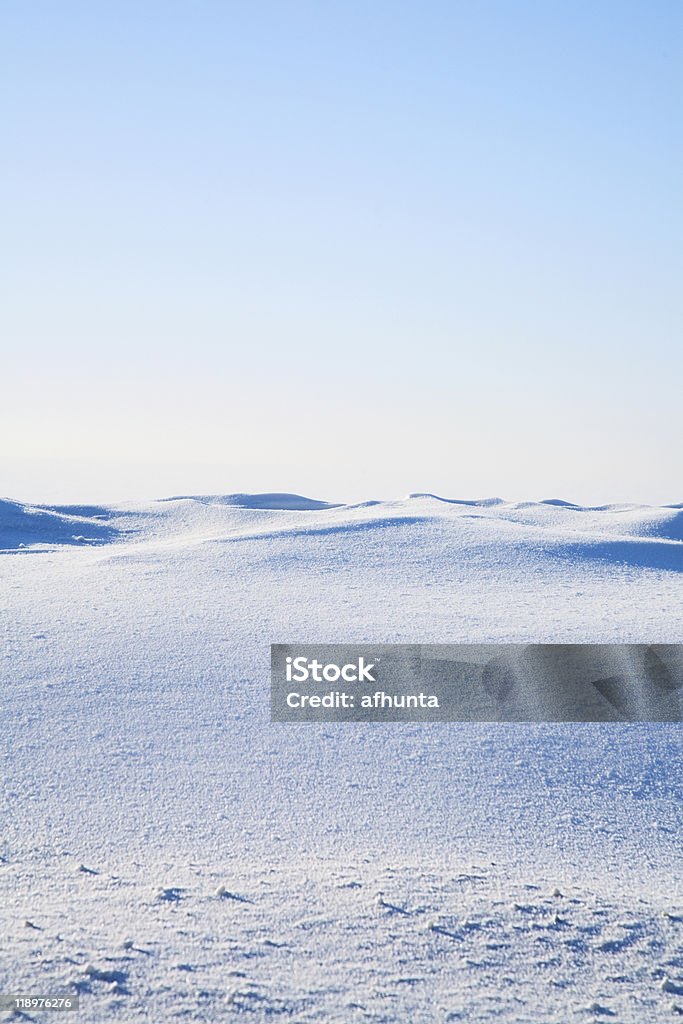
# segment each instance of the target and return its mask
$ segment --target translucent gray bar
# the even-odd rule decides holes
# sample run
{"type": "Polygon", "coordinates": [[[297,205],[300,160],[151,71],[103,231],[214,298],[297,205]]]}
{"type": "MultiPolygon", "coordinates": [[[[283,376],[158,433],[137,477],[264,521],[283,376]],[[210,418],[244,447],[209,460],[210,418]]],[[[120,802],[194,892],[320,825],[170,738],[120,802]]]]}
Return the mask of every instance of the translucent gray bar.
{"type": "Polygon", "coordinates": [[[271,646],[271,720],[275,722],[426,722],[449,721],[504,722],[626,722],[681,722],[683,686],[683,644],[628,645],[624,644],[454,644],[450,645],[276,644],[271,646]]]}
{"type": "Polygon", "coordinates": [[[8,995],[0,994],[0,1011],[13,1011],[18,1019],[34,1020],[33,1014],[37,1012],[51,1011],[66,1012],[79,1010],[79,994],[55,995],[39,995],[23,993],[14,995],[8,995]]]}

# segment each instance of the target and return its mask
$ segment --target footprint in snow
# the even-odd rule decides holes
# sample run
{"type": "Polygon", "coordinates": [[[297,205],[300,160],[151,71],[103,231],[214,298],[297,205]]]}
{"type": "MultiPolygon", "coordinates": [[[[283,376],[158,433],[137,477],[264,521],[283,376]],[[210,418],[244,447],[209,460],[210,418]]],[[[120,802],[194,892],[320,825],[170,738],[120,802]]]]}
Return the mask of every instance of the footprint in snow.
{"type": "Polygon", "coordinates": [[[432,922],[427,925],[428,930],[455,940],[461,940],[463,936],[452,931],[437,922],[432,922]]]}
{"type": "Polygon", "coordinates": [[[588,1012],[589,1012],[598,1016],[612,1017],[616,1017],[616,1013],[608,1007],[595,1002],[588,1007],[588,1012]]]}
{"type": "Polygon", "coordinates": [[[228,899],[242,903],[253,904],[254,900],[236,893],[226,888],[226,887],[222,885],[217,888],[215,895],[221,899],[228,899]]]}
{"type": "Polygon", "coordinates": [[[392,914],[399,914],[407,916],[411,916],[409,911],[404,908],[385,900],[383,891],[379,891],[375,900],[377,907],[392,914]]]}
{"type": "Polygon", "coordinates": [[[158,902],[178,902],[181,900],[184,890],[179,887],[163,887],[155,891],[155,900],[158,902]]]}
{"type": "Polygon", "coordinates": [[[570,926],[570,921],[565,918],[561,917],[559,914],[555,914],[553,920],[553,927],[557,928],[570,926]]]}
{"type": "Polygon", "coordinates": [[[153,955],[151,951],[135,945],[135,940],[131,938],[124,938],[121,943],[122,948],[127,951],[143,954],[149,956],[153,955]]]}
{"type": "Polygon", "coordinates": [[[126,972],[119,970],[101,969],[90,963],[83,968],[84,973],[92,980],[105,982],[122,986],[127,982],[128,976],[126,972]]]}

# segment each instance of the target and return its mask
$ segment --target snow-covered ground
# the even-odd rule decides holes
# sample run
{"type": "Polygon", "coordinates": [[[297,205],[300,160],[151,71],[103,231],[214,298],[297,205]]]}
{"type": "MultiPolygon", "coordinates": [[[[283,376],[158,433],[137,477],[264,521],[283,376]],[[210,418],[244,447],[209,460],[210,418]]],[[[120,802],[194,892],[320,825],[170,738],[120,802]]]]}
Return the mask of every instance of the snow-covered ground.
{"type": "Polygon", "coordinates": [[[269,722],[269,646],[271,642],[530,641],[677,643],[683,641],[683,507],[614,506],[588,509],[562,503],[450,502],[425,494],[394,502],[333,505],[280,495],[181,498],[139,506],[51,508],[0,501],[2,834],[0,841],[0,992],[80,992],[82,1021],[381,1021],[644,1022],[678,1019],[683,1013],[682,750],[680,725],[276,725],[269,722]]]}

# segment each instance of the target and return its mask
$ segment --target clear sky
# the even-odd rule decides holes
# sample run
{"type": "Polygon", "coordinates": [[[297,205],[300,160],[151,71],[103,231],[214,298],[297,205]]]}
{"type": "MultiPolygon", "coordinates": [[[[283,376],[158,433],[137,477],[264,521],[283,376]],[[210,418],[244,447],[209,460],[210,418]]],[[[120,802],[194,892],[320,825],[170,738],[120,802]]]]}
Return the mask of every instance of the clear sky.
{"type": "Polygon", "coordinates": [[[682,164],[683,4],[678,0],[308,0],[187,0],[4,1],[0,9],[3,227],[0,389],[0,494],[33,500],[121,499],[177,493],[287,489],[343,501],[429,490],[453,497],[566,498],[579,501],[683,501],[682,164]]]}

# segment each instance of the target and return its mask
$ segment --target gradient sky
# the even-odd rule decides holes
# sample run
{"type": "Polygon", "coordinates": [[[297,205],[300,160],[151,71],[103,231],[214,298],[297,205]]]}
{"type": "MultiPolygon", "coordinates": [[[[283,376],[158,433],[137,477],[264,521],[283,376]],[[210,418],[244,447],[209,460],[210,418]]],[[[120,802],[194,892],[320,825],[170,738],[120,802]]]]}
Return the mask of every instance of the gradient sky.
{"type": "Polygon", "coordinates": [[[429,489],[452,497],[566,498],[581,501],[683,501],[681,132],[683,5],[677,0],[535,0],[345,0],[228,2],[6,0],[0,9],[3,220],[0,392],[0,494],[32,500],[122,499],[178,493],[285,489],[347,501],[429,489]]]}

